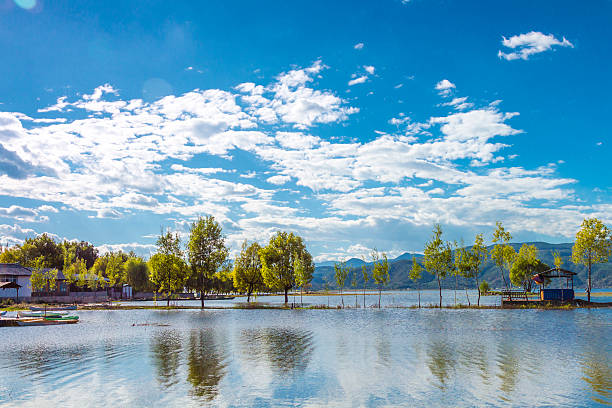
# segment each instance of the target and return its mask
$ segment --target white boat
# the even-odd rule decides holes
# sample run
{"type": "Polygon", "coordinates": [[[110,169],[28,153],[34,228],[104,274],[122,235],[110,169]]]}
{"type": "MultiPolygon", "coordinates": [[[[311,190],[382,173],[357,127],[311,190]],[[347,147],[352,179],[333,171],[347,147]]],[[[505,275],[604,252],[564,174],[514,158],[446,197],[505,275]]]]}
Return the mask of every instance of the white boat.
{"type": "Polygon", "coordinates": [[[31,306],[30,309],[32,311],[60,311],[73,310],[77,310],[77,306],[75,305],[69,305],[71,306],[66,306],[46,307],[37,307],[31,306]]]}
{"type": "Polygon", "coordinates": [[[21,318],[26,317],[59,317],[64,316],[69,314],[69,312],[64,312],[46,311],[48,312],[42,311],[34,311],[36,312],[30,311],[20,311],[16,314],[21,318]]]}

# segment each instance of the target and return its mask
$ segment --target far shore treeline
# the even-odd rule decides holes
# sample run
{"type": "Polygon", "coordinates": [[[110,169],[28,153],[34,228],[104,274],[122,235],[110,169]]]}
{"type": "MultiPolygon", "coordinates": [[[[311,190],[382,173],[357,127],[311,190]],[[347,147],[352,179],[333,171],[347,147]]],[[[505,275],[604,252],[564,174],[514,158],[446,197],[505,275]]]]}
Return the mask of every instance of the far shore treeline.
{"type": "MultiPolygon", "coordinates": [[[[156,242],[157,250],[148,260],[131,253],[117,251],[101,254],[91,243],[66,241],[58,243],[46,234],[26,239],[24,243],[4,250],[0,255],[0,263],[16,263],[32,268],[32,291],[53,290],[60,269],[68,283],[94,291],[125,284],[132,286],[136,292],[155,292],[163,294],[169,301],[173,293],[188,291],[200,294],[202,308],[207,295],[214,293],[246,293],[248,303],[256,293],[282,293],[287,304],[289,291],[300,289],[300,293],[311,288],[315,269],[312,257],[301,237],[291,232],[277,231],[265,246],[244,241],[237,257],[230,260],[228,248],[220,225],[213,216],[200,217],[191,224],[187,242],[183,243],[178,233],[170,230],[162,230],[156,242]]],[[[552,268],[560,268],[564,262],[559,252],[553,252],[553,266],[541,261],[536,245],[524,243],[517,251],[511,243],[512,235],[497,221],[490,248],[485,246],[483,234],[477,234],[472,245],[442,240],[442,227],[436,224],[420,258],[420,264],[414,255],[407,276],[420,288],[424,271],[433,276],[438,288],[442,307],[442,282],[449,278],[454,279],[456,289],[460,279],[461,287],[478,289],[478,306],[481,294],[489,291],[489,285],[481,276],[485,262],[494,263],[505,289],[517,287],[531,293],[534,275],[552,268]]],[[[372,249],[367,263],[364,258],[360,268],[350,267],[345,261],[334,263],[333,274],[322,277],[325,291],[333,287],[339,290],[341,297],[349,277],[351,287],[363,289],[365,307],[365,292],[369,280],[375,284],[379,292],[378,308],[382,290],[389,282],[389,263],[386,253],[372,249]]],[[[588,275],[586,285],[589,302],[592,285],[591,272],[593,265],[608,262],[612,251],[612,237],[610,229],[595,217],[584,220],[574,242],[569,260],[574,264],[585,266],[588,275]]]]}

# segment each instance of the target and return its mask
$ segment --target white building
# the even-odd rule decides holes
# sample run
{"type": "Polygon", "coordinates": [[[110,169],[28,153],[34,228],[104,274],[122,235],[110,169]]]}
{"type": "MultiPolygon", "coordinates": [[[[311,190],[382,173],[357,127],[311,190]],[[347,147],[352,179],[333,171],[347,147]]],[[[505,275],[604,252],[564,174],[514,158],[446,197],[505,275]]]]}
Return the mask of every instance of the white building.
{"type": "MultiPolygon", "coordinates": [[[[12,282],[16,283],[20,286],[18,294],[20,298],[27,297],[31,297],[31,287],[30,282],[31,270],[16,263],[0,263],[0,282],[12,282]]],[[[0,289],[0,298],[17,298],[17,289],[0,289]]]]}

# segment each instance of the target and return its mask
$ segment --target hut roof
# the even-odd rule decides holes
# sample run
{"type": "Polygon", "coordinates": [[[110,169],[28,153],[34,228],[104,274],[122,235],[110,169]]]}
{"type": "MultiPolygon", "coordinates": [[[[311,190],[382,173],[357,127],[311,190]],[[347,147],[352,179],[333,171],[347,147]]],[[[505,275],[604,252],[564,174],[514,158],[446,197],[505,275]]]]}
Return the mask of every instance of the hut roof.
{"type": "Polygon", "coordinates": [[[18,289],[22,286],[14,282],[0,282],[0,289],[18,289]]]}
{"type": "Polygon", "coordinates": [[[546,271],[542,272],[538,274],[540,277],[547,278],[573,278],[573,276],[577,275],[577,273],[567,270],[560,268],[553,268],[546,271]]]}

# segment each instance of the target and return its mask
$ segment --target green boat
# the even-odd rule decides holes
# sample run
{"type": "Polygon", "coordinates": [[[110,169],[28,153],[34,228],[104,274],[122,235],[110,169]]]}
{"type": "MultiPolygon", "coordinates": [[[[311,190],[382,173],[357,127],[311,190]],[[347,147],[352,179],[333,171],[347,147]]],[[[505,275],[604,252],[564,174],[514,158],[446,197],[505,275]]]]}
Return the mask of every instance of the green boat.
{"type": "Polygon", "coordinates": [[[45,320],[52,321],[74,321],[78,321],[80,317],[76,316],[67,316],[51,317],[47,316],[46,318],[45,316],[45,320]]]}

